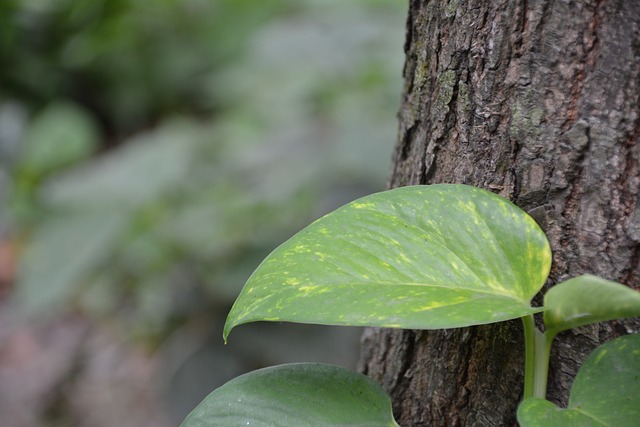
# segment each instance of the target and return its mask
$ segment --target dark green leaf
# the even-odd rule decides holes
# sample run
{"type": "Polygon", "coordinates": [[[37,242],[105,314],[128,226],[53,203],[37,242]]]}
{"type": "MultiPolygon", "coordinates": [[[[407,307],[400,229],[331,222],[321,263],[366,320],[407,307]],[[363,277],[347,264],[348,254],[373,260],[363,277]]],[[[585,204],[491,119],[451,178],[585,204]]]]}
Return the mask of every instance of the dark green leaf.
{"type": "Polygon", "coordinates": [[[543,399],[535,398],[527,399],[520,404],[518,411],[518,420],[522,427],[577,427],[600,426],[631,427],[637,426],[640,419],[640,333],[621,337],[611,341],[595,350],[589,357],[580,370],[573,385],[567,409],[562,409],[543,399]]]}
{"type": "Polygon", "coordinates": [[[371,195],[352,202],[313,223],[272,252],[249,279],[229,315],[225,329],[225,338],[235,325],[259,320],[426,329],[447,328],[495,322],[524,316],[541,310],[530,307],[529,302],[545,281],[550,268],[551,254],[545,235],[532,218],[507,200],[487,191],[464,185],[434,185],[405,187],[371,195]]]}
{"type": "Polygon", "coordinates": [[[380,386],[365,376],[344,368],[324,364],[304,363],[277,366],[258,370],[233,379],[210,394],[183,422],[182,427],[229,426],[262,426],[266,427],[313,426],[397,426],[392,415],[390,400],[380,386]]]}
{"type": "Polygon", "coordinates": [[[598,322],[636,316],[640,316],[640,293],[626,286],[591,275],[583,275],[555,285],[545,296],[544,303],[545,310],[544,321],[549,334],[555,334],[564,330],[598,322]]]}

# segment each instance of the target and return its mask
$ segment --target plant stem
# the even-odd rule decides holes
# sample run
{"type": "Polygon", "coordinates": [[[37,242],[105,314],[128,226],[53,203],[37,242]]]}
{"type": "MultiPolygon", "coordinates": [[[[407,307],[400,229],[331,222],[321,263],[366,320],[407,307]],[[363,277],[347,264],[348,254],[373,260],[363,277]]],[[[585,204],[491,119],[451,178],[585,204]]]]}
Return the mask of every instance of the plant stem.
{"type": "Polygon", "coordinates": [[[535,383],[536,375],[535,377],[536,357],[536,333],[540,333],[535,326],[534,318],[532,314],[527,316],[522,317],[525,341],[525,369],[524,392],[523,399],[534,397],[535,383]]]}
{"type": "Polygon", "coordinates": [[[549,360],[551,347],[555,334],[542,333],[536,329],[536,344],[535,367],[535,380],[533,394],[534,397],[542,398],[546,398],[547,382],[548,376],[549,360]]]}
{"type": "Polygon", "coordinates": [[[555,337],[555,333],[542,333],[536,328],[533,315],[522,317],[523,322],[525,339],[525,379],[523,399],[534,397],[539,398],[546,398],[547,379],[548,375],[549,359],[552,342],[555,337]]]}

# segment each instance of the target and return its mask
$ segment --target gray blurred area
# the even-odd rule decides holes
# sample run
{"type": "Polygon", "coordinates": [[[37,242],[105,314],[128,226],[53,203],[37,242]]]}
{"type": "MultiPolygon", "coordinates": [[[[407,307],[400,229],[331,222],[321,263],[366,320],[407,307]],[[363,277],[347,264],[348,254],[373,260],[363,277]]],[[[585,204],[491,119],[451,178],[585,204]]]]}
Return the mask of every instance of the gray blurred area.
{"type": "Polygon", "coordinates": [[[4,0],[0,6],[0,133],[0,423],[3,427],[60,426],[176,426],[207,393],[239,374],[265,366],[298,361],[321,361],[353,368],[358,355],[360,329],[271,323],[245,324],[233,331],[226,346],[221,338],[225,316],[250,273],[271,250],[316,218],[357,197],[384,189],[396,128],[396,112],[400,103],[404,24],[407,5],[396,0],[270,0],[169,0],[152,4],[133,0],[4,0]]]}

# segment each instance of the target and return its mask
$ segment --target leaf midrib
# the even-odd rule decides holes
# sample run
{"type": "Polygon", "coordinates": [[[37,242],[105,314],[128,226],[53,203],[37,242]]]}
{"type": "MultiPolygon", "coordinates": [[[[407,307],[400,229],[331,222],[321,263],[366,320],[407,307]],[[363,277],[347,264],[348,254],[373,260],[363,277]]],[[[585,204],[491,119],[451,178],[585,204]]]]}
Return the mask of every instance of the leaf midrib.
{"type": "Polygon", "coordinates": [[[608,423],[602,420],[589,412],[588,412],[581,408],[575,407],[573,408],[567,408],[567,410],[575,411],[589,418],[602,425],[603,426],[610,426],[610,423],[608,423]]]}
{"type": "Polygon", "coordinates": [[[501,296],[523,303],[528,304],[529,300],[519,298],[518,295],[497,291],[496,288],[492,288],[487,285],[490,289],[481,289],[465,286],[449,286],[416,282],[391,282],[373,281],[347,282],[341,281],[341,282],[318,284],[309,284],[301,283],[294,285],[288,285],[294,288],[297,287],[316,288],[333,287],[356,287],[365,285],[370,286],[382,287],[384,286],[392,288],[402,286],[432,288],[436,288],[456,291],[457,290],[466,291],[494,296],[501,296]]]}

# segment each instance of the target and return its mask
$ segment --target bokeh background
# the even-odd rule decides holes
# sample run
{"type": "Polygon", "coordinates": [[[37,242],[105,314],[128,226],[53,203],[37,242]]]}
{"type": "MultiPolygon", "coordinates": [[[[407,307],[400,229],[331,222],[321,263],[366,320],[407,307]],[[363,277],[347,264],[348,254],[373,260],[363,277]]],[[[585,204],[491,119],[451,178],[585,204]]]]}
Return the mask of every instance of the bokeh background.
{"type": "Polygon", "coordinates": [[[353,368],[358,354],[359,329],[286,324],[251,324],[234,330],[226,347],[222,341],[222,325],[230,307],[250,273],[273,248],[318,217],[355,198],[384,189],[396,128],[396,114],[400,101],[406,3],[399,0],[168,0],[153,2],[134,0],[1,0],[0,9],[0,425],[6,427],[55,426],[176,426],[209,391],[239,374],[265,366],[294,361],[323,361],[353,368]]]}

